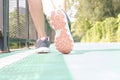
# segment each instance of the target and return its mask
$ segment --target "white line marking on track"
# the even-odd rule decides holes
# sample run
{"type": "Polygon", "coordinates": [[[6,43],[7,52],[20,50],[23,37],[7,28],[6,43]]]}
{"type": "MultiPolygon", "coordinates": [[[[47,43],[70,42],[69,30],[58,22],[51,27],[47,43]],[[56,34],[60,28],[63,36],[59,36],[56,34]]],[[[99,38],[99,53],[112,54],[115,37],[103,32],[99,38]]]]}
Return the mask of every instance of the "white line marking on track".
{"type": "Polygon", "coordinates": [[[0,69],[6,66],[16,62],[23,59],[24,58],[35,53],[37,51],[33,50],[29,50],[29,51],[22,52],[17,54],[6,57],[2,58],[0,58],[0,69]]]}

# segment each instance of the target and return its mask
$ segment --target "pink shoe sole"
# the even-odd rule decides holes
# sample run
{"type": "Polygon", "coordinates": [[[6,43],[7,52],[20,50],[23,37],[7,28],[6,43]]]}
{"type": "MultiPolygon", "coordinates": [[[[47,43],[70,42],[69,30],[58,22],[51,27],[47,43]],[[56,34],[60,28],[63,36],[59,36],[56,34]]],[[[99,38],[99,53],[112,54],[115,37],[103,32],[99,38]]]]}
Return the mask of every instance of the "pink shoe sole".
{"type": "Polygon", "coordinates": [[[56,32],[55,39],[55,43],[56,49],[60,52],[64,54],[67,54],[71,52],[73,48],[73,41],[70,30],[69,31],[68,21],[65,14],[62,10],[55,10],[57,11],[53,11],[51,14],[50,20],[51,22],[52,27],[55,31],[56,32]]]}

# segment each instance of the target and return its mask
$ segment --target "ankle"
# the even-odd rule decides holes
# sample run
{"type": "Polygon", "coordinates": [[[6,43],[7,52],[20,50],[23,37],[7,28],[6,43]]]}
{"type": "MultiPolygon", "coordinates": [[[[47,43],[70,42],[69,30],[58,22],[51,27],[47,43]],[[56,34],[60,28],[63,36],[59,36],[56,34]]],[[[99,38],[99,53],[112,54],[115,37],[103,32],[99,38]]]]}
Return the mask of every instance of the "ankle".
{"type": "Polygon", "coordinates": [[[46,37],[42,37],[39,39],[44,40],[46,39],[46,37]]]}
{"type": "Polygon", "coordinates": [[[38,38],[38,40],[42,40],[43,41],[47,39],[49,42],[49,37],[40,37],[42,38],[38,38]]]}

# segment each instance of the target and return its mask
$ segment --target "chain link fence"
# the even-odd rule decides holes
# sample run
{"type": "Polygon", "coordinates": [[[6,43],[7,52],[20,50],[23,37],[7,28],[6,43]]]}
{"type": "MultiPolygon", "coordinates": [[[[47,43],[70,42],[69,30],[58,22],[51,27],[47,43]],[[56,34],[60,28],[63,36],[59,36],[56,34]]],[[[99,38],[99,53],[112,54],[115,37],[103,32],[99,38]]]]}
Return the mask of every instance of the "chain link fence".
{"type": "Polygon", "coordinates": [[[31,42],[36,40],[37,39],[37,35],[36,31],[34,27],[34,25],[31,19],[29,14],[27,0],[9,0],[9,42],[10,48],[17,48],[26,47],[24,46],[29,47],[29,45],[31,42]]]}
{"type": "MultiPolygon", "coordinates": [[[[29,48],[30,45],[34,45],[35,42],[37,38],[37,33],[35,29],[34,24],[29,13],[29,10],[27,0],[0,0],[1,1],[0,4],[0,8],[1,6],[0,11],[1,11],[0,14],[0,50],[3,49],[3,51],[9,51],[9,49],[13,49],[27,47],[29,48]]],[[[52,30],[49,23],[49,18],[46,17],[46,14],[45,16],[45,28],[47,36],[50,36],[50,41],[53,42],[54,38],[54,31],[52,31],[52,30]]]]}

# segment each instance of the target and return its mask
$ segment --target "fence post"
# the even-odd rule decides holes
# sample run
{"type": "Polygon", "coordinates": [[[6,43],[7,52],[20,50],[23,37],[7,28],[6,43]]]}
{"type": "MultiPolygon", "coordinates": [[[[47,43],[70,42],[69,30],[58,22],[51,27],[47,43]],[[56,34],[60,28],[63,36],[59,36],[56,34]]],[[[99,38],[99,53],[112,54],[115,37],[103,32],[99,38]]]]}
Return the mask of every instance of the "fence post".
{"type": "Polygon", "coordinates": [[[8,40],[9,28],[9,0],[3,0],[3,42],[4,40],[3,44],[4,44],[3,48],[3,52],[8,52],[9,50],[8,40]]]}
{"type": "Polygon", "coordinates": [[[1,52],[2,50],[3,52],[3,0],[0,0],[0,54],[1,52]]]}
{"type": "Polygon", "coordinates": [[[26,1],[26,9],[25,7],[26,13],[26,21],[27,33],[27,38],[26,43],[26,47],[29,48],[29,33],[30,35],[29,28],[29,11],[28,0],[24,0],[26,1]]]}

